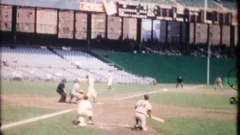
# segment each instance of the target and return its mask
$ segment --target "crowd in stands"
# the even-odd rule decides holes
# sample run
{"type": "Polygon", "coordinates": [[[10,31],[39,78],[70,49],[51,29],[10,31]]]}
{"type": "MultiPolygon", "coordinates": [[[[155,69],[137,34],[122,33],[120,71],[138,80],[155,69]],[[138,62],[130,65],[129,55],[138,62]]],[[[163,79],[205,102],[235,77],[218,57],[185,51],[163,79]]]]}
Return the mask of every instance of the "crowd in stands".
{"type": "MultiPolygon", "coordinates": [[[[145,45],[144,44],[142,53],[151,54],[155,54],[171,56],[186,56],[203,57],[207,57],[208,55],[208,46],[206,45],[183,45],[185,46],[177,45],[145,45]]],[[[224,45],[213,45],[215,46],[210,46],[210,51],[211,57],[220,58],[232,58],[236,57],[237,54],[236,49],[235,47],[228,47],[224,45]]]]}

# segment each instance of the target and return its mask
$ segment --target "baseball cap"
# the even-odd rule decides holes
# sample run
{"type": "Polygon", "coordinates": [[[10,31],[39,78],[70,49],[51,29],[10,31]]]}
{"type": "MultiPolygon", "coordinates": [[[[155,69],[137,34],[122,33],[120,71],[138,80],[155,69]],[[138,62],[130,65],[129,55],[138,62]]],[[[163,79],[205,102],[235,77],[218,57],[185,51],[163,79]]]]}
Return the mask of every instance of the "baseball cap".
{"type": "Polygon", "coordinates": [[[145,94],[144,97],[144,99],[148,100],[149,99],[149,95],[145,94]]]}

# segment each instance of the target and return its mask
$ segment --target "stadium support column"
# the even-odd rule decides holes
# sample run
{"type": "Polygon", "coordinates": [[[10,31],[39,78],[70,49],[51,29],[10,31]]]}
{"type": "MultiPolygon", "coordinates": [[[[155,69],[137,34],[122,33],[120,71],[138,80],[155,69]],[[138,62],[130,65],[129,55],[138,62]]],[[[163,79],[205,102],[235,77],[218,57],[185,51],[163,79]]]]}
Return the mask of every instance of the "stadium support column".
{"type": "Polygon", "coordinates": [[[182,46],[183,41],[182,38],[182,34],[183,28],[182,30],[183,26],[183,22],[179,22],[180,24],[180,32],[179,33],[180,43],[182,46]]]}
{"type": "Polygon", "coordinates": [[[105,20],[105,38],[109,37],[108,36],[108,15],[106,13],[105,20]]]}
{"type": "Polygon", "coordinates": [[[186,39],[188,41],[184,41],[187,45],[187,47],[189,47],[190,41],[190,33],[189,35],[190,31],[190,22],[184,22],[186,26],[186,33],[185,31],[186,35],[185,33],[186,39]]]}
{"type": "Polygon", "coordinates": [[[196,44],[196,22],[192,23],[194,24],[193,33],[193,44],[196,44]]]}
{"type": "Polygon", "coordinates": [[[154,34],[153,29],[153,21],[155,20],[151,19],[151,41],[153,42],[154,41],[153,36],[153,32],[154,34]]]}
{"type": "Polygon", "coordinates": [[[124,23],[124,19],[125,18],[121,17],[121,37],[120,35],[121,39],[119,39],[123,41],[123,31],[124,23]]]}
{"type": "Polygon", "coordinates": [[[76,36],[76,11],[73,11],[73,30],[72,35],[73,33],[73,39],[77,39],[75,38],[76,36]]]}
{"type": "Polygon", "coordinates": [[[34,32],[36,36],[37,30],[37,8],[34,8],[34,32]]]}
{"type": "Polygon", "coordinates": [[[224,44],[223,43],[223,25],[222,24],[218,25],[220,26],[220,45],[224,44]]]}
{"type": "Polygon", "coordinates": [[[234,25],[230,25],[230,45],[231,47],[235,46],[235,26],[234,25]]]}
{"type": "Polygon", "coordinates": [[[166,21],[166,25],[165,38],[165,42],[168,46],[168,21],[166,21]]]}
{"type": "Polygon", "coordinates": [[[92,19],[92,13],[91,12],[87,12],[87,50],[90,50],[91,42],[91,32],[92,30],[91,31],[92,27],[91,29],[92,19]]]}
{"type": "Polygon", "coordinates": [[[56,33],[57,33],[56,37],[58,38],[59,32],[59,19],[60,21],[59,16],[59,9],[57,9],[57,26],[56,33]]]}
{"type": "Polygon", "coordinates": [[[13,38],[12,47],[15,48],[16,46],[16,42],[17,38],[16,31],[17,15],[17,6],[12,6],[12,22],[11,27],[12,25],[12,32],[11,30],[12,34],[12,40],[13,38]]]}
{"type": "Polygon", "coordinates": [[[139,50],[141,51],[141,32],[142,24],[142,20],[139,18],[137,18],[137,42],[139,46],[139,50]]]}

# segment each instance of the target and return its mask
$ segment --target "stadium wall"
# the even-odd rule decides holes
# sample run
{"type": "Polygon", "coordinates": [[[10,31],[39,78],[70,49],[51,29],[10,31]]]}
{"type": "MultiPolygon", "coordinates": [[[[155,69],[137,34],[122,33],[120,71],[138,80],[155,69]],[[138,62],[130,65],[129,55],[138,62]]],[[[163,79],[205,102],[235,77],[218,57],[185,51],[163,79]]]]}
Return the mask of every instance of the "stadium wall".
{"type": "MultiPolygon", "coordinates": [[[[108,59],[125,68],[126,71],[139,75],[143,76],[147,76],[154,77],[160,83],[176,83],[177,76],[181,75],[184,79],[184,83],[193,84],[206,84],[207,65],[207,58],[198,57],[182,56],[164,56],[149,54],[137,54],[117,52],[103,51],[93,51],[97,54],[108,59]]],[[[228,83],[227,82],[228,71],[235,66],[235,60],[233,59],[211,58],[210,73],[210,83],[213,84],[217,76],[223,78],[224,83],[228,83]]]]}

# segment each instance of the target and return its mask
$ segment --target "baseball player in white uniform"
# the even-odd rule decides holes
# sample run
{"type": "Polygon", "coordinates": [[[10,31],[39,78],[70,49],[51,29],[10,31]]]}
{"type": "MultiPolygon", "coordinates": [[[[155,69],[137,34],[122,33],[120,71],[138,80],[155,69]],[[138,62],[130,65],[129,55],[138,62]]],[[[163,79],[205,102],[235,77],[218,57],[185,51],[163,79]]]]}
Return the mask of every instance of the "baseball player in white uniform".
{"type": "Polygon", "coordinates": [[[215,82],[215,86],[214,89],[215,91],[218,85],[223,91],[222,79],[219,77],[217,77],[215,82]]]}
{"type": "Polygon", "coordinates": [[[113,72],[109,71],[108,76],[108,81],[107,86],[109,90],[112,88],[112,84],[113,78],[112,73],[113,72]]]}
{"type": "Polygon", "coordinates": [[[90,98],[88,99],[93,98],[94,102],[96,102],[97,93],[94,88],[94,84],[95,80],[94,78],[88,75],[86,77],[88,85],[88,91],[87,96],[90,98]]]}
{"type": "Polygon", "coordinates": [[[88,124],[93,124],[92,120],[93,114],[92,109],[92,105],[90,101],[88,100],[88,96],[85,95],[83,98],[83,100],[79,100],[78,102],[77,113],[78,113],[77,120],[73,121],[74,124],[81,126],[86,126],[88,124]]]}
{"type": "Polygon", "coordinates": [[[77,78],[74,82],[73,86],[70,91],[70,99],[69,103],[72,103],[72,100],[75,96],[77,98],[76,101],[81,100],[79,99],[83,98],[83,91],[80,90],[80,80],[81,82],[80,78],[77,78]]]}
{"type": "Polygon", "coordinates": [[[148,102],[149,97],[148,95],[144,95],[144,100],[140,100],[136,103],[135,110],[135,116],[136,124],[134,128],[135,129],[143,129],[141,130],[145,131],[147,130],[146,121],[146,117],[152,118],[151,117],[151,113],[152,107],[149,101],[148,102]]]}

